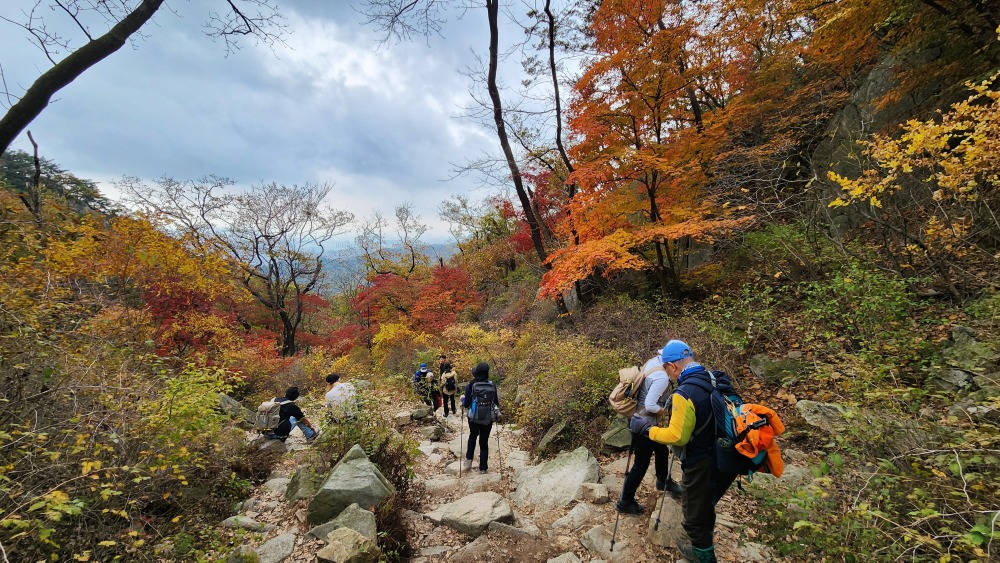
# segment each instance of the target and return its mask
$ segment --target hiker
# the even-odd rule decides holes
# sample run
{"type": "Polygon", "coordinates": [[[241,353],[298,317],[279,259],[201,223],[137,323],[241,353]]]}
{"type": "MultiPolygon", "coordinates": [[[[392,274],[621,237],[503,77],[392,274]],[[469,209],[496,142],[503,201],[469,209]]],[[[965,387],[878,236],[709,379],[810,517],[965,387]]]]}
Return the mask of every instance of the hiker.
{"type": "MultiPolygon", "coordinates": [[[[647,434],[652,441],[684,449],[682,464],[683,475],[682,484],[683,526],[689,539],[678,540],[677,547],[687,560],[696,563],[712,563],[717,561],[714,548],[715,506],[736,478],[736,473],[722,473],[716,468],[714,420],[710,391],[695,383],[697,379],[711,380],[711,376],[704,367],[697,362],[689,346],[680,340],[670,340],[663,349],[661,355],[663,366],[670,379],[678,384],[671,396],[671,413],[669,425],[665,427],[653,425],[645,417],[634,417],[630,422],[630,430],[635,433],[647,434]]],[[[720,385],[732,386],[726,375],[720,373],[717,378],[720,385]]]]}
{"type": "Polygon", "coordinates": [[[433,371],[429,371],[427,377],[426,386],[432,408],[436,411],[441,405],[441,393],[438,376],[433,371]]]}
{"type": "MultiPolygon", "coordinates": [[[[656,490],[665,491],[678,499],[681,494],[681,487],[672,478],[669,473],[669,448],[665,445],[651,441],[647,434],[632,432],[630,447],[634,456],[633,466],[626,476],[621,495],[615,507],[620,512],[626,514],[642,514],[645,508],[635,500],[636,492],[648,470],[651,457],[655,455],[656,490]]],[[[660,352],[644,364],[641,369],[647,374],[636,394],[637,405],[634,417],[640,417],[649,422],[651,426],[657,424],[659,418],[667,414],[664,408],[670,389],[670,380],[662,365],[660,352]]]]}
{"type": "Polygon", "coordinates": [[[485,362],[480,362],[472,371],[473,380],[467,384],[465,391],[461,398],[462,405],[468,411],[469,435],[463,469],[469,470],[472,465],[473,453],[477,440],[480,448],[479,463],[479,473],[486,473],[488,469],[488,442],[493,423],[501,417],[496,384],[489,380],[489,365],[485,362]]]}
{"type": "Polygon", "coordinates": [[[298,387],[292,386],[287,389],[284,396],[275,398],[274,401],[280,403],[279,417],[280,421],[273,433],[278,438],[283,440],[288,437],[292,428],[297,427],[301,430],[308,442],[314,440],[319,434],[295,402],[300,395],[298,387]]]}
{"type": "Polygon", "coordinates": [[[444,415],[446,418],[449,414],[449,403],[451,414],[457,414],[456,403],[455,397],[457,392],[457,374],[451,368],[451,363],[443,364],[448,367],[448,371],[442,372],[441,379],[441,396],[444,408],[444,415]]]}
{"type": "Polygon", "coordinates": [[[427,405],[432,406],[431,397],[428,386],[429,380],[432,374],[428,369],[426,363],[421,363],[419,369],[414,373],[413,380],[413,384],[415,393],[420,396],[422,401],[427,405]]]}
{"type": "Polygon", "coordinates": [[[444,374],[453,370],[451,363],[448,360],[446,354],[440,354],[438,358],[439,362],[439,369],[438,373],[443,377],[443,373],[444,374]]]}
{"type": "Polygon", "coordinates": [[[326,376],[326,380],[328,388],[325,398],[325,407],[331,411],[334,422],[341,422],[354,417],[356,413],[356,400],[354,387],[350,383],[342,382],[340,374],[332,373],[326,376]]]}

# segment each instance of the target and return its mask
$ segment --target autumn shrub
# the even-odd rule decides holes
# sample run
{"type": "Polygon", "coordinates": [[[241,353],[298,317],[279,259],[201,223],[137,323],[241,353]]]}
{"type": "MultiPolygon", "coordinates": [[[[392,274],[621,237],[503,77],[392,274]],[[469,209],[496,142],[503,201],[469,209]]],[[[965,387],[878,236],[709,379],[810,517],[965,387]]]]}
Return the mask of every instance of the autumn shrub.
{"type": "Polygon", "coordinates": [[[431,345],[431,337],[427,334],[414,330],[402,323],[386,323],[379,326],[378,331],[373,338],[373,344],[371,354],[374,364],[374,368],[377,372],[384,373],[393,378],[404,379],[406,374],[412,374],[415,360],[419,351],[426,351],[431,345]]]}
{"type": "Polygon", "coordinates": [[[698,330],[707,337],[718,343],[728,345],[741,353],[756,349],[762,345],[777,338],[780,333],[779,326],[780,322],[776,310],[779,299],[774,293],[778,292],[771,286],[758,283],[744,284],[738,293],[716,294],[702,302],[687,304],[685,308],[690,313],[690,317],[697,320],[698,330]]]}
{"type": "Polygon", "coordinates": [[[623,350],[637,362],[663,345],[666,341],[664,337],[668,331],[669,323],[666,317],[661,314],[655,303],[630,297],[626,295],[615,295],[601,301],[573,316],[573,324],[577,331],[586,336],[591,340],[604,346],[623,350]]]}
{"type": "Polygon", "coordinates": [[[1000,455],[996,451],[1000,436],[994,427],[977,428],[954,420],[942,423],[898,420],[893,424],[874,426],[856,424],[826,445],[811,470],[815,479],[805,486],[786,490],[760,490],[757,494],[768,510],[762,512],[766,539],[784,555],[815,560],[826,558],[847,561],[989,561],[996,557],[1000,540],[1000,506],[994,493],[1000,485],[1000,455]],[[920,436],[922,443],[919,447],[903,446],[898,433],[905,429],[920,436]]]}

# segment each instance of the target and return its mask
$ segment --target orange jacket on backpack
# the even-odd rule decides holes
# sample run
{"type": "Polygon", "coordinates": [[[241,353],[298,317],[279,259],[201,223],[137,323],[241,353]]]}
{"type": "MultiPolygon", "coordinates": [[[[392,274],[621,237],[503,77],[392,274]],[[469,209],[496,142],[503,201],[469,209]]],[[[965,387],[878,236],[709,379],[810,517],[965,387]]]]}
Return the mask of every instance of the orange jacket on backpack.
{"type": "Polygon", "coordinates": [[[745,418],[741,416],[735,417],[737,435],[745,430],[746,419],[753,420],[765,419],[768,424],[756,429],[752,428],[747,431],[746,438],[735,445],[736,450],[750,458],[754,458],[762,451],[766,451],[765,463],[770,473],[776,477],[781,477],[784,467],[779,448],[774,438],[784,432],[785,428],[776,412],[770,408],[757,404],[745,403],[739,407],[744,412],[750,411],[745,418]]]}

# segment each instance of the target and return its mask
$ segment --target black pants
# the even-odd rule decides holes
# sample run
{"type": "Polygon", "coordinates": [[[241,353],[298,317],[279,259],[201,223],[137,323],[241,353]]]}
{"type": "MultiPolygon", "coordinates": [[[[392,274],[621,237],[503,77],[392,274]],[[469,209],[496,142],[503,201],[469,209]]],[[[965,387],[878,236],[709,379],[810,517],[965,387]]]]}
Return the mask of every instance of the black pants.
{"type": "Polygon", "coordinates": [[[714,528],[716,519],[715,506],[736,478],[736,474],[720,473],[715,467],[714,459],[710,457],[692,464],[684,463],[683,468],[683,487],[682,500],[684,520],[683,526],[693,545],[702,549],[714,546],[714,528]]]}
{"type": "Polygon", "coordinates": [[[650,460],[655,452],[655,472],[658,479],[666,479],[669,475],[669,450],[668,446],[650,440],[646,435],[633,433],[631,448],[633,452],[633,463],[624,482],[621,500],[627,502],[635,500],[635,494],[649,468],[650,460]]]}
{"type": "Polygon", "coordinates": [[[492,427],[492,423],[484,425],[479,424],[469,421],[469,437],[467,446],[466,459],[473,460],[473,451],[475,447],[477,436],[480,450],[480,458],[479,469],[484,471],[488,469],[488,450],[489,452],[488,442],[492,427]]]}
{"type": "Polygon", "coordinates": [[[442,397],[444,408],[444,416],[448,416],[449,412],[449,401],[450,403],[450,413],[457,413],[456,406],[455,394],[443,394],[442,397]]]}

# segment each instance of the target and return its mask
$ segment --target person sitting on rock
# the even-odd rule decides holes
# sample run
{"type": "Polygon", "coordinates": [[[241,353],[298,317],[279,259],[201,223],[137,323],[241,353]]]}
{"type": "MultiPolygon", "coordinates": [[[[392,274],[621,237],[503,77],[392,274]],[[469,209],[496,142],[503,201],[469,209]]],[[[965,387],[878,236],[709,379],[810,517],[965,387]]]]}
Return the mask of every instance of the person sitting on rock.
{"type": "Polygon", "coordinates": [[[326,380],[328,388],[325,398],[325,407],[331,411],[334,422],[342,422],[356,416],[356,404],[357,400],[354,387],[349,383],[341,381],[341,375],[332,373],[326,376],[326,380]]]}
{"type": "Polygon", "coordinates": [[[280,422],[274,430],[274,435],[283,440],[288,437],[293,427],[297,427],[302,431],[308,443],[314,440],[319,434],[295,402],[300,395],[299,390],[297,386],[291,386],[286,391],[284,397],[275,398],[274,401],[281,403],[279,414],[280,422]]]}

